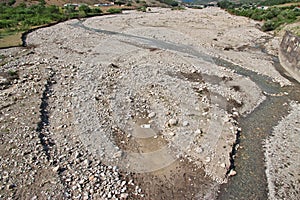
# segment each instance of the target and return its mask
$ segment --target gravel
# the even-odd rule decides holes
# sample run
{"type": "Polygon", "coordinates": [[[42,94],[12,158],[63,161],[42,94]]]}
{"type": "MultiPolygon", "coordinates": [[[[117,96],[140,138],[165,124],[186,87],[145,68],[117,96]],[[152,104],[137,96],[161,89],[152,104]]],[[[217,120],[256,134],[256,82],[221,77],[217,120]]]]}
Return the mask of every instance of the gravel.
{"type": "Polygon", "coordinates": [[[265,63],[268,69],[266,74],[282,84],[290,84],[271,67],[271,57],[265,56],[263,60],[251,59],[251,66],[239,58],[250,58],[258,52],[238,52],[237,47],[245,43],[250,46],[258,38],[263,38],[265,34],[257,30],[254,22],[240,17],[234,17],[217,8],[177,11],[153,8],[147,13],[129,11],[119,15],[97,17],[81,20],[72,20],[31,32],[27,38],[28,48],[14,48],[7,50],[1,50],[0,89],[0,119],[1,141],[0,146],[1,182],[0,199],[31,199],[47,197],[53,199],[128,199],[173,197],[179,199],[191,197],[206,199],[211,199],[220,184],[227,182],[227,173],[230,168],[230,156],[239,128],[237,120],[238,116],[248,114],[265,99],[260,88],[251,80],[215,63],[212,57],[225,59],[253,70],[257,63],[265,63]],[[236,37],[237,41],[232,41],[233,51],[223,52],[229,38],[243,30],[239,25],[248,27],[247,31],[253,32],[245,37],[236,37]],[[187,174],[194,174],[187,183],[187,174]],[[223,33],[226,29],[230,35],[223,33]],[[214,40],[219,35],[221,39],[214,40]],[[12,70],[18,74],[12,75],[12,70]]]}
{"type": "Polygon", "coordinates": [[[300,176],[299,172],[300,166],[299,164],[300,154],[299,146],[300,142],[299,136],[300,132],[300,106],[298,102],[290,102],[291,110],[288,116],[282,119],[278,125],[274,129],[271,136],[265,141],[266,172],[267,176],[269,191],[269,200],[282,199],[298,199],[300,194],[299,178],[300,176]]]}

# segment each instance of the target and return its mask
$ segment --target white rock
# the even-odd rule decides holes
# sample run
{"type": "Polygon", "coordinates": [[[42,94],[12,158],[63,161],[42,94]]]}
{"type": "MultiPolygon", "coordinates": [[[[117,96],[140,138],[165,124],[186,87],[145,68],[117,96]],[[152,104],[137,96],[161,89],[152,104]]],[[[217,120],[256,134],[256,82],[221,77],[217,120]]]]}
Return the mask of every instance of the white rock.
{"type": "Polygon", "coordinates": [[[127,199],[128,195],[128,193],[122,193],[120,196],[121,199],[127,199]]]}
{"type": "Polygon", "coordinates": [[[120,158],[122,155],[122,151],[120,151],[116,152],[113,156],[115,158],[120,158]]]}
{"type": "Polygon", "coordinates": [[[232,169],[231,169],[228,175],[229,176],[234,176],[238,173],[232,169]]]}
{"type": "Polygon", "coordinates": [[[152,112],[148,114],[148,118],[154,118],[156,115],[156,113],[154,112],[152,112]]]}
{"type": "Polygon", "coordinates": [[[60,168],[59,165],[53,168],[54,173],[55,171],[56,173],[59,169],[60,168]]]}
{"type": "Polygon", "coordinates": [[[171,136],[175,136],[175,133],[174,132],[170,132],[169,135],[171,136]]]}
{"type": "Polygon", "coordinates": [[[173,118],[169,120],[169,125],[173,126],[177,125],[178,121],[179,120],[173,118]]]}
{"type": "Polygon", "coordinates": [[[211,158],[210,160],[210,157],[206,157],[205,159],[205,163],[206,161],[207,163],[210,162],[211,158]]]}
{"type": "Polygon", "coordinates": [[[145,124],[141,125],[141,128],[151,128],[151,125],[149,124],[145,124]]]}
{"type": "Polygon", "coordinates": [[[183,124],[184,128],[185,127],[189,125],[189,122],[188,121],[184,121],[183,124]]]}

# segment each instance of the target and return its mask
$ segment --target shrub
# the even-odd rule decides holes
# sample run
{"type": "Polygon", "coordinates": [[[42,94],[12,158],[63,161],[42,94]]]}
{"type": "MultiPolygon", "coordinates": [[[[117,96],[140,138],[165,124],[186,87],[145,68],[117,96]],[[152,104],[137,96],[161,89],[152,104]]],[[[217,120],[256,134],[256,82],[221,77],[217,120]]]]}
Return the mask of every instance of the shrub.
{"type": "Polygon", "coordinates": [[[93,10],[92,8],[92,13],[97,14],[99,14],[103,12],[100,8],[94,8],[93,10]]]}
{"type": "Polygon", "coordinates": [[[179,6],[178,7],[174,7],[170,10],[185,10],[185,8],[183,7],[179,6]]]}
{"type": "Polygon", "coordinates": [[[137,10],[142,12],[146,12],[146,7],[144,6],[140,6],[142,7],[138,7],[137,10]]]}
{"type": "Polygon", "coordinates": [[[90,7],[86,5],[82,5],[79,7],[79,11],[84,12],[86,14],[90,13],[91,11],[90,7]]]}
{"type": "Polygon", "coordinates": [[[118,8],[110,8],[106,11],[109,13],[114,14],[118,13],[122,13],[122,9],[118,8]]]}
{"type": "Polygon", "coordinates": [[[267,21],[263,24],[262,29],[264,31],[271,31],[277,28],[276,25],[276,24],[273,20],[269,20],[267,21]]]}

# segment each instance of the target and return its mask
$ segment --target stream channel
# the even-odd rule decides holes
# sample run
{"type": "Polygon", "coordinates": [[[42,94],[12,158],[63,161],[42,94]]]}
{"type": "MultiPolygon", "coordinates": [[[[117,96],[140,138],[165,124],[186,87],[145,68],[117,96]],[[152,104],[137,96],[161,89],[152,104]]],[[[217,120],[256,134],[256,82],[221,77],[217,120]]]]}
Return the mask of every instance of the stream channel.
{"type": "MultiPolygon", "coordinates": [[[[244,199],[268,199],[268,189],[265,171],[264,152],[263,141],[271,135],[273,127],[277,125],[282,118],[288,114],[290,101],[300,101],[300,86],[298,82],[286,75],[285,71],[280,65],[277,57],[273,57],[274,66],[280,73],[283,76],[291,81],[294,85],[282,87],[277,83],[273,82],[269,77],[262,75],[219,58],[212,57],[197,51],[190,46],[177,44],[150,38],[138,36],[122,33],[92,28],[85,26],[82,21],[78,21],[71,26],[85,29],[91,31],[111,35],[118,35],[135,40],[144,47],[154,48],[158,48],[187,54],[212,62],[216,64],[233,70],[238,74],[248,77],[257,84],[266,95],[266,100],[257,107],[254,111],[247,115],[240,117],[239,124],[242,130],[237,137],[237,144],[241,147],[237,150],[233,149],[232,155],[234,157],[233,167],[237,173],[237,175],[229,179],[228,183],[221,185],[217,199],[223,200],[244,199]]],[[[255,47],[265,53],[263,46],[260,45],[255,47]]]]}

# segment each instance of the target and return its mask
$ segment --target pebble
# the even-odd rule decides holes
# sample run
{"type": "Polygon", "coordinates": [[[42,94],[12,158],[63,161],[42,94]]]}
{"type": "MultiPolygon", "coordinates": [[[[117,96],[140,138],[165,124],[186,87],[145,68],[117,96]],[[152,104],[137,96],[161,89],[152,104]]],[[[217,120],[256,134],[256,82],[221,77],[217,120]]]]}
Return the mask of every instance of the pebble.
{"type": "Polygon", "coordinates": [[[148,129],[152,127],[151,126],[150,124],[142,124],[141,127],[142,128],[148,129]]]}
{"type": "Polygon", "coordinates": [[[121,199],[127,199],[128,195],[128,193],[122,193],[120,196],[121,199]]]}
{"type": "Polygon", "coordinates": [[[155,117],[156,115],[156,113],[155,112],[151,112],[148,114],[148,118],[150,118],[150,119],[155,117]]]}
{"type": "Polygon", "coordinates": [[[57,172],[59,170],[60,166],[59,165],[53,168],[54,173],[55,172],[57,172]]]}
{"type": "Polygon", "coordinates": [[[116,152],[113,156],[115,158],[120,158],[122,155],[122,151],[120,151],[116,152]]]}
{"type": "Polygon", "coordinates": [[[173,132],[170,132],[169,134],[170,136],[174,136],[177,135],[173,132]]]}
{"type": "Polygon", "coordinates": [[[176,126],[178,124],[178,120],[173,118],[168,121],[170,126],[176,126]]]}
{"type": "Polygon", "coordinates": [[[185,127],[189,125],[189,122],[187,121],[183,121],[183,126],[185,127]]]}
{"type": "Polygon", "coordinates": [[[228,175],[229,176],[235,176],[237,173],[235,170],[231,169],[228,175]]]}
{"type": "Polygon", "coordinates": [[[210,163],[211,159],[210,157],[206,157],[204,161],[208,163],[209,161],[210,163]]]}

